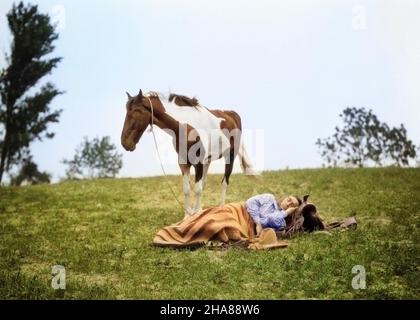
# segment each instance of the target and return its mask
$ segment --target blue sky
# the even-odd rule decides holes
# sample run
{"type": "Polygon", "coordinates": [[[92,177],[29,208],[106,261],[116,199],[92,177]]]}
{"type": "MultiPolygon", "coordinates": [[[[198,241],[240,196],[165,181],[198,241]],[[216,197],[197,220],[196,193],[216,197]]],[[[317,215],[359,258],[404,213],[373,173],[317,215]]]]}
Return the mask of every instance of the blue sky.
{"type": "MultiPolygon", "coordinates": [[[[55,180],[64,176],[64,167],[59,160],[71,157],[82,138],[109,135],[123,155],[124,166],[119,175],[132,177],[162,174],[154,152],[151,134],[146,132],[134,153],[125,152],[119,142],[125,114],[126,90],[134,94],[140,89],[196,95],[202,104],[210,108],[234,109],[241,115],[244,128],[250,132],[248,151],[258,164],[258,169],[273,169],[319,167],[322,163],[315,144],[316,138],[329,136],[339,121],[339,114],[346,106],[371,107],[380,119],[394,126],[404,122],[411,139],[420,145],[420,36],[420,1],[412,0],[396,1],[304,0],[276,1],[161,1],[62,0],[58,1],[34,1],[43,12],[49,12],[59,23],[60,37],[56,44],[56,55],[64,57],[63,62],[48,78],[67,93],[54,100],[53,107],[64,109],[60,123],[53,126],[56,135],[55,139],[33,144],[33,154],[41,169],[53,172],[55,180]],[[257,137],[264,144],[256,145],[257,137]]],[[[0,2],[0,52],[8,52],[11,40],[4,14],[11,8],[12,0],[0,2]]],[[[167,172],[180,173],[163,135],[159,137],[167,172]]],[[[214,164],[212,172],[220,171],[221,165],[214,164]]],[[[1,56],[0,65],[5,65],[1,56]]]]}

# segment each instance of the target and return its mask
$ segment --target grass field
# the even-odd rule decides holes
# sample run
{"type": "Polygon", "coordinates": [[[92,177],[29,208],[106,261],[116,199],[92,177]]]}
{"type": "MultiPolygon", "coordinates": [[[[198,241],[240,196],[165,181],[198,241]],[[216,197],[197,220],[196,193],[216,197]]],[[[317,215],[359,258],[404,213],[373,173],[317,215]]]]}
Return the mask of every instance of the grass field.
{"type": "MultiPolygon", "coordinates": [[[[181,219],[183,214],[162,178],[120,179],[63,182],[59,184],[14,188],[10,187],[0,188],[0,298],[7,299],[198,299],[420,299],[419,249],[420,195],[420,169],[385,168],[381,169],[329,169],[264,172],[264,184],[257,184],[241,175],[233,175],[227,201],[231,202],[243,200],[257,193],[270,192],[280,195],[310,193],[312,201],[326,220],[356,215],[359,221],[358,230],[331,234],[307,234],[292,239],[288,249],[255,252],[238,249],[220,250],[175,250],[153,247],[150,242],[158,229],[181,219]],[[51,288],[52,266],[59,264],[66,268],[66,290],[55,290],[51,288]],[[351,287],[353,265],[363,265],[366,270],[366,290],[356,290],[351,287]]],[[[218,203],[221,176],[210,176],[204,195],[204,207],[218,203]]],[[[169,178],[181,200],[182,177],[173,176],[169,178]]]]}

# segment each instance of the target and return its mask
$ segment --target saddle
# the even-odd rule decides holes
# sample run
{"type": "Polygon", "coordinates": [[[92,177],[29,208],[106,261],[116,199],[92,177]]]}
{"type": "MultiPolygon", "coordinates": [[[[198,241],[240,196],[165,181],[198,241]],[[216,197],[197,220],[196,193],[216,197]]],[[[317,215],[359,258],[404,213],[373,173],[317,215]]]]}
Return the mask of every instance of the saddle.
{"type": "Polygon", "coordinates": [[[289,215],[286,219],[286,229],[276,232],[277,238],[286,238],[296,234],[306,232],[310,233],[315,231],[328,233],[330,230],[337,229],[344,230],[357,228],[357,222],[355,217],[346,218],[345,220],[336,221],[326,224],[319,214],[315,205],[308,202],[309,195],[304,195],[302,203],[293,214],[289,215]]]}

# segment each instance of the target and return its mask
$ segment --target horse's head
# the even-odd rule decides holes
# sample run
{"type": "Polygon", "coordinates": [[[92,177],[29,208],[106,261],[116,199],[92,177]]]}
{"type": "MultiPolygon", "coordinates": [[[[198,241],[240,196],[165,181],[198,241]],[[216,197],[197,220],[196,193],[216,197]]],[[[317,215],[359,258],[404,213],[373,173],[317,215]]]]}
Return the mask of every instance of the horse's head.
{"type": "Polygon", "coordinates": [[[149,100],[144,98],[141,89],[138,95],[133,97],[127,92],[128,100],[126,106],[126,115],[124,124],[121,136],[121,143],[124,148],[128,151],[134,151],[136,146],[147,126],[151,120],[151,115],[150,111],[149,100]]]}

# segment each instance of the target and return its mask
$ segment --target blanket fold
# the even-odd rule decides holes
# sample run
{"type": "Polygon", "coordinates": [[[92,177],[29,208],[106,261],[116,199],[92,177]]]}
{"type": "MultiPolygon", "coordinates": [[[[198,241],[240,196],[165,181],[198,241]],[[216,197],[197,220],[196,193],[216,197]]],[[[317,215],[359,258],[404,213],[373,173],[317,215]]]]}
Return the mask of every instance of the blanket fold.
{"type": "Polygon", "coordinates": [[[153,244],[159,246],[180,247],[191,247],[217,243],[232,244],[239,244],[250,249],[260,249],[279,248],[286,247],[287,243],[282,241],[278,241],[273,230],[262,233],[260,237],[256,239],[256,231],[255,224],[245,208],[244,203],[229,203],[222,207],[213,207],[205,209],[201,212],[186,218],[186,219],[175,224],[165,227],[158,231],[153,240],[153,244]]]}

